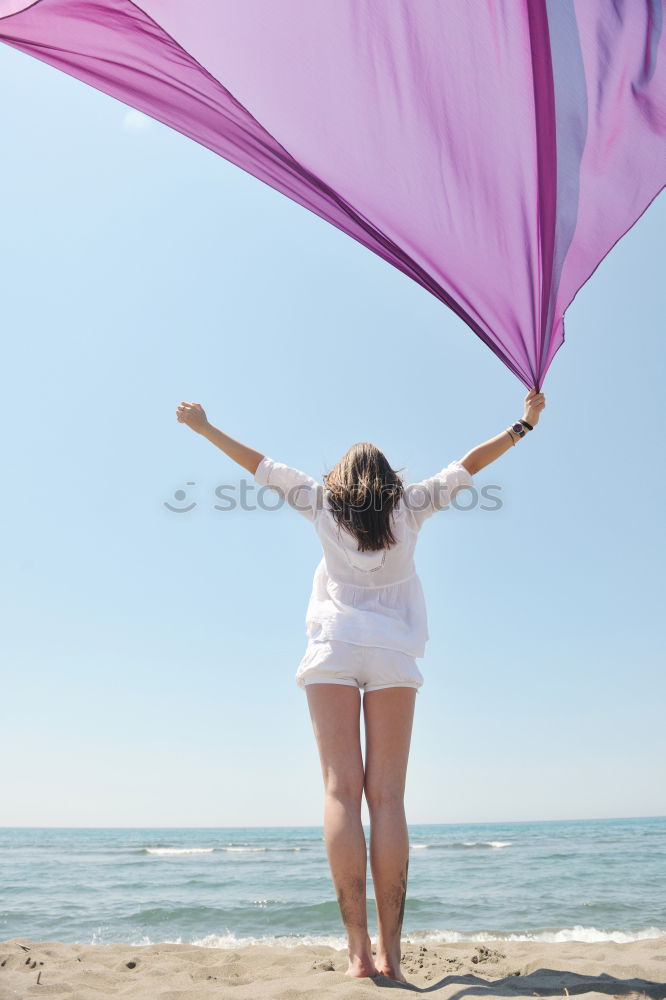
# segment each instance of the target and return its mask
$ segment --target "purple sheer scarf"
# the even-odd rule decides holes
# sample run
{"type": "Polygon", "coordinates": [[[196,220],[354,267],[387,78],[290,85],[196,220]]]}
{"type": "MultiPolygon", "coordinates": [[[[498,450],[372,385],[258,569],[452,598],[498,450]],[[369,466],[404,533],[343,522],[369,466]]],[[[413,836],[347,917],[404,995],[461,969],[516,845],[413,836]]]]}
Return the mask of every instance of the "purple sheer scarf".
{"type": "Polygon", "coordinates": [[[0,39],[182,132],[327,220],[407,274],[452,309],[527,387],[539,387],[564,337],[564,312],[578,291],[619,238],[635,223],[666,182],[666,48],[663,0],[334,0],[145,0],[140,6],[127,0],[40,0],[31,4],[0,0],[0,39]]]}

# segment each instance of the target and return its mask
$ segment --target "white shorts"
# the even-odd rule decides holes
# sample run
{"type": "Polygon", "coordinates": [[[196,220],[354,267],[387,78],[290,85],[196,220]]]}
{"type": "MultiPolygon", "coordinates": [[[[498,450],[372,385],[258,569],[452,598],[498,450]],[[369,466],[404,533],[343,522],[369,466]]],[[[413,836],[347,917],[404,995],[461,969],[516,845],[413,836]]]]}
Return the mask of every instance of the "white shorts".
{"type": "Polygon", "coordinates": [[[296,683],[301,688],[313,683],[334,683],[362,688],[365,692],[391,687],[414,687],[418,691],[424,680],[414,658],[400,651],[374,646],[368,646],[336,640],[311,639],[308,643],[305,654],[299,664],[295,676],[296,683]]]}

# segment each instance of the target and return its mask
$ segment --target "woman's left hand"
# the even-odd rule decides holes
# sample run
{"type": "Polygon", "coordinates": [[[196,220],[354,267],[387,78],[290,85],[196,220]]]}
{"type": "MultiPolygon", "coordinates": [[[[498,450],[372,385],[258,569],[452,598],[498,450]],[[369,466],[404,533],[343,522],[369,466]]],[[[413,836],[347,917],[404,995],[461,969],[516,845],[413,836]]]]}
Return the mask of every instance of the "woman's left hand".
{"type": "Polygon", "coordinates": [[[545,395],[541,392],[537,393],[534,386],[526,395],[524,401],[525,410],[522,418],[533,426],[538,423],[541,412],[546,406],[545,395]]]}
{"type": "Polygon", "coordinates": [[[206,414],[200,403],[195,403],[181,402],[176,411],[177,418],[179,422],[184,423],[196,432],[201,433],[208,424],[206,414]]]}

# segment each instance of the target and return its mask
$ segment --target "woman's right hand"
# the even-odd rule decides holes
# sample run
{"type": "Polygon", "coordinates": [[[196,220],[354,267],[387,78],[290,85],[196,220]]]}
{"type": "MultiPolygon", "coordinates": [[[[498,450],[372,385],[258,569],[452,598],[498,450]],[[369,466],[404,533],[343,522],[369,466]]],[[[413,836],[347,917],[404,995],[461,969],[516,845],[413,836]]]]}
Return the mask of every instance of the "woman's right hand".
{"type": "Polygon", "coordinates": [[[524,401],[525,407],[523,419],[534,427],[538,422],[540,413],[544,409],[546,404],[544,394],[541,392],[537,393],[534,386],[526,395],[524,401]]]}
{"type": "Polygon", "coordinates": [[[183,401],[177,408],[176,413],[178,422],[184,423],[196,432],[200,433],[204,430],[208,423],[206,414],[200,403],[191,403],[183,401]]]}

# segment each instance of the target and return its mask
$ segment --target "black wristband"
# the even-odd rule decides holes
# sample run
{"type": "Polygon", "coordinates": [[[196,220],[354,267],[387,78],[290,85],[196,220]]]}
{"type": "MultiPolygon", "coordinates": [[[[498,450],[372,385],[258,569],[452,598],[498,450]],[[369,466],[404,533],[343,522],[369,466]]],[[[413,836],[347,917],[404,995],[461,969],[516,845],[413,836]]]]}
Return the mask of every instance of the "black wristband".
{"type": "Polygon", "coordinates": [[[531,431],[534,429],[532,425],[530,425],[527,421],[522,418],[521,417],[519,422],[525,426],[526,427],[531,431]]]}

